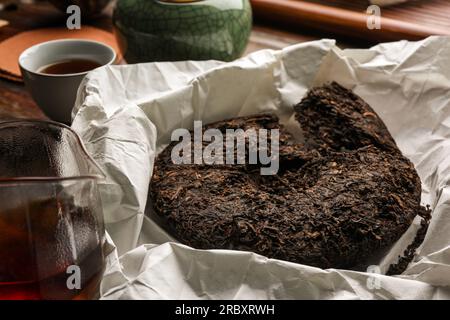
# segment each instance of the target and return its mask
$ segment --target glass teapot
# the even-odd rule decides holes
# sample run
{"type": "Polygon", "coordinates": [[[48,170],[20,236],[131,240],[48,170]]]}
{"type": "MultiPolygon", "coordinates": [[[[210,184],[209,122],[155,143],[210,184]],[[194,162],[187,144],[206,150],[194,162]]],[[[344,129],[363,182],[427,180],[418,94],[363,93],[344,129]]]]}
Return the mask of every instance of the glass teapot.
{"type": "Polygon", "coordinates": [[[87,153],[78,136],[70,128],[56,122],[20,120],[15,121],[0,122],[0,299],[89,299],[97,297],[99,284],[105,264],[103,249],[105,241],[103,215],[97,184],[104,176],[101,170],[87,153]]]}

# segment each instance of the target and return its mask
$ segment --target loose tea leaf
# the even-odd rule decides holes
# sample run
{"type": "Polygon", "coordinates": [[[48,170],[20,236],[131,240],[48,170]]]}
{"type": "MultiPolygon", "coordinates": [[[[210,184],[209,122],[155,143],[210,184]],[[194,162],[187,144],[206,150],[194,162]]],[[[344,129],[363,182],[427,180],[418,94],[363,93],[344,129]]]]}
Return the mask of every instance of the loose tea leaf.
{"type": "Polygon", "coordinates": [[[265,115],[237,118],[208,125],[202,129],[216,128],[225,135],[227,129],[279,129],[279,169],[276,175],[262,176],[259,171],[263,164],[217,165],[196,164],[177,165],[172,162],[171,153],[177,142],[171,143],[157,158],[150,190],[155,211],[162,220],[162,225],[182,243],[201,249],[228,249],[252,251],[269,257],[325,268],[351,268],[365,263],[368,258],[397,241],[410,225],[414,217],[420,212],[421,183],[412,163],[402,155],[382,121],[362,99],[335,83],[323,87],[312,89],[295,108],[296,118],[301,124],[306,140],[304,144],[296,142],[275,116],[265,115]]]}
{"type": "Polygon", "coordinates": [[[416,253],[417,248],[421,245],[425,237],[431,218],[431,210],[428,208],[422,208],[422,212],[418,214],[422,217],[419,229],[413,241],[404,251],[403,256],[399,256],[399,259],[397,263],[390,265],[388,271],[385,273],[388,275],[395,275],[402,274],[407,268],[409,264],[413,259],[416,253]]]}

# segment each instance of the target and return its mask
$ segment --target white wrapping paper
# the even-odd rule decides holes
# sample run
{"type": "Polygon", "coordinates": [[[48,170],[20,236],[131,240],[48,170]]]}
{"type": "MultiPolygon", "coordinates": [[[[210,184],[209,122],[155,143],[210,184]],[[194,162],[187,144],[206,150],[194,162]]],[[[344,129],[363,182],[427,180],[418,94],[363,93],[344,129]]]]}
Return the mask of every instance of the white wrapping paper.
{"type": "MultiPolygon", "coordinates": [[[[340,50],[331,39],[295,45],[280,51],[266,50],[254,53],[233,63],[205,62],[152,63],[136,65],[104,67],[89,73],[80,87],[74,113],[73,128],[80,134],[88,149],[109,176],[101,188],[107,230],[118,249],[108,259],[108,265],[102,285],[102,298],[107,299],[406,299],[450,298],[450,156],[450,38],[432,37],[420,42],[398,42],[379,45],[367,50],[340,50]],[[293,105],[299,102],[309,88],[333,80],[352,89],[369,103],[384,121],[404,154],[414,162],[423,184],[422,203],[432,205],[433,217],[427,235],[414,260],[401,276],[389,277],[380,274],[331,269],[325,270],[263,257],[252,253],[222,250],[197,250],[178,244],[143,213],[152,207],[147,201],[149,183],[155,156],[169,141],[172,130],[181,127],[192,128],[194,119],[206,123],[232,117],[270,111],[287,120],[293,113],[293,105]]],[[[416,218],[409,230],[385,255],[374,262],[382,274],[415,237],[420,219],[416,218]]]]}

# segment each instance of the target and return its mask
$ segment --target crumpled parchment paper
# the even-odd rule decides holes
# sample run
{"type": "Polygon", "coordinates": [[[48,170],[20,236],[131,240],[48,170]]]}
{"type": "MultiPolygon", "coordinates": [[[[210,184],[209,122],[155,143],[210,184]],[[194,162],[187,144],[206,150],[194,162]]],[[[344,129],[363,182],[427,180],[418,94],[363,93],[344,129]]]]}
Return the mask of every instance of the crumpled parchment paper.
{"type": "MultiPolygon", "coordinates": [[[[231,63],[223,64],[215,61],[162,63],[104,67],[89,73],[81,85],[73,113],[73,127],[80,135],[90,153],[107,173],[108,179],[100,186],[107,230],[118,250],[108,257],[108,265],[102,284],[102,299],[388,299],[450,299],[450,129],[450,37],[432,37],[420,42],[403,41],[378,45],[370,49],[340,50],[331,39],[295,45],[280,51],[263,50],[231,63]],[[401,276],[390,277],[375,273],[331,269],[325,270],[263,257],[252,253],[222,250],[198,250],[178,244],[143,213],[152,207],[147,200],[149,183],[155,156],[169,141],[172,130],[181,127],[192,128],[194,119],[205,123],[268,111],[288,120],[293,113],[293,105],[300,101],[309,88],[333,80],[352,89],[369,103],[385,122],[401,150],[415,165],[423,183],[422,203],[432,205],[433,216],[427,235],[414,260],[401,276]]],[[[399,241],[380,259],[373,262],[379,267],[370,270],[384,273],[412,241],[420,224],[417,217],[415,222],[399,241]]]]}

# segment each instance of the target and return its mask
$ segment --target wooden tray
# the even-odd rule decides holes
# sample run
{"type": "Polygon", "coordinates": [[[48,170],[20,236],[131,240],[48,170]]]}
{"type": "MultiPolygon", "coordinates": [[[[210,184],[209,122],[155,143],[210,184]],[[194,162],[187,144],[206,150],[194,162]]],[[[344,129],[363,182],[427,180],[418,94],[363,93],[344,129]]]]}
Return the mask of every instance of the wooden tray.
{"type": "Polygon", "coordinates": [[[326,37],[339,36],[349,39],[357,39],[369,42],[393,41],[402,39],[411,40],[418,40],[433,35],[450,35],[450,0],[417,0],[388,7],[381,8],[381,30],[371,30],[367,28],[367,9],[370,3],[365,0],[310,0],[306,1],[294,0],[251,0],[255,16],[258,19],[279,22],[290,25],[300,31],[304,32],[308,30],[319,31],[326,37]]]}

